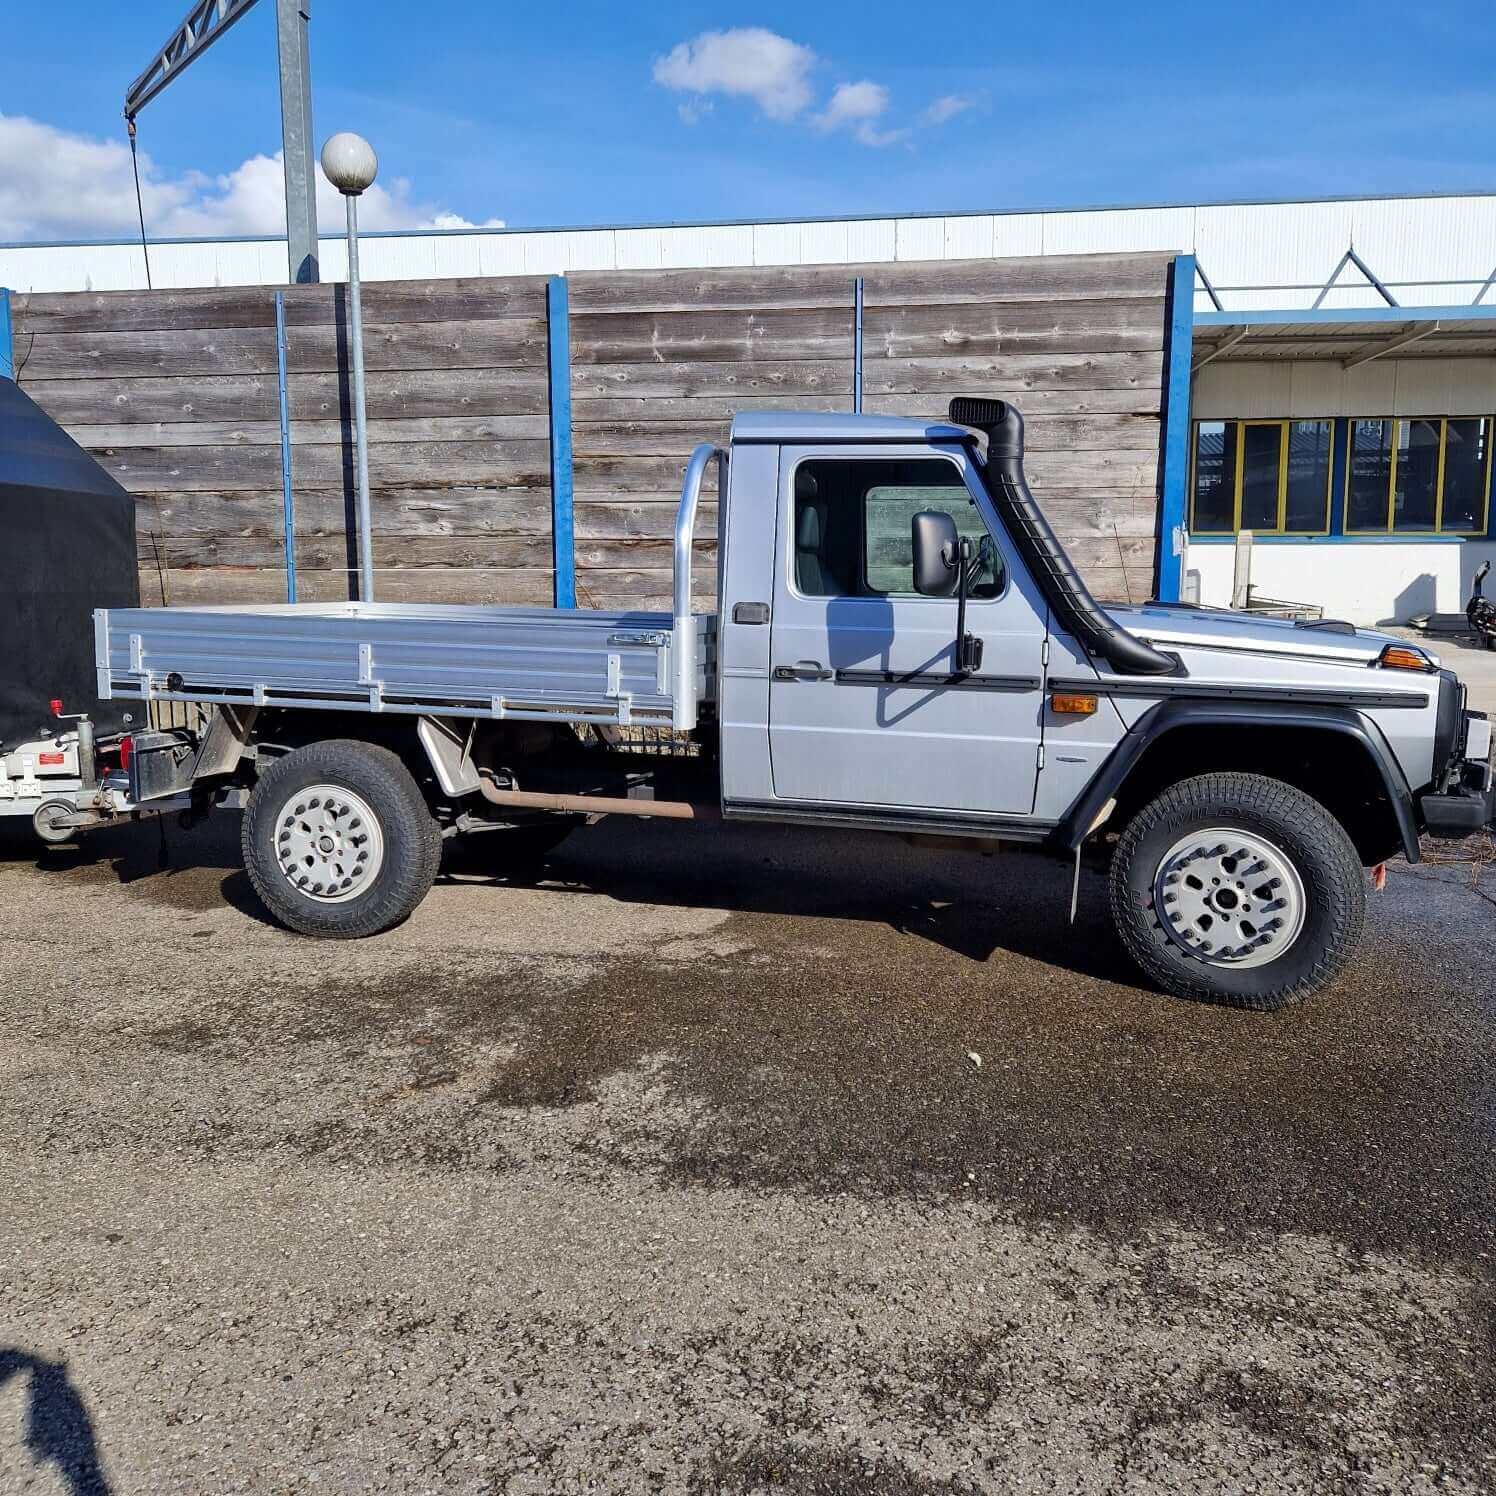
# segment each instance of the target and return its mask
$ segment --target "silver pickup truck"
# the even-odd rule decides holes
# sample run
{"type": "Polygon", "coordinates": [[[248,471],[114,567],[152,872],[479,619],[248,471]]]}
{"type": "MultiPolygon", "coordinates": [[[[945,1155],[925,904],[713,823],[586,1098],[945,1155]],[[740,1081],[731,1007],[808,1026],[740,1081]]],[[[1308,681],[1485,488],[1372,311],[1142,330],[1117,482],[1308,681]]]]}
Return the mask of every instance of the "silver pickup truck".
{"type": "Polygon", "coordinates": [[[138,734],[127,751],[132,802],[191,793],[202,803],[248,791],[241,839],[246,870],[266,908],[293,930],[329,938],[372,935],[409,916],[434,882],[445,836],[484,831],[501,857],[537,858],[589,815],[626,814],[890,831],[958,846],[1016,845],[1079,863],[1087,847],[1107,859],[1112,919],[1126,947],[1148,978],[1171,993],[1269,1010],[1329,982],[1351,957],[1363,921],[1367,869],[1398,853],[1416,862],[1421,832],[1463,837],[1491,820],[1490,725],[1433,656],[1403,641],[1332,622],[1302,624],[1159,603],[1103,609],[1089,594],[1026,486],[1021,414],[1002,400],[960,399],[944,424],[876,416],[741,413],[726,449],[703,445],[689,461],[676,525],[672,613],[378,604],[115,610],[95,614],[100,696],[199,702],[217,707],[206,731],[138,734]],[[704,477],[715,466],[719,488],[717,613],[692,608],[693,531],[704,477]]]}

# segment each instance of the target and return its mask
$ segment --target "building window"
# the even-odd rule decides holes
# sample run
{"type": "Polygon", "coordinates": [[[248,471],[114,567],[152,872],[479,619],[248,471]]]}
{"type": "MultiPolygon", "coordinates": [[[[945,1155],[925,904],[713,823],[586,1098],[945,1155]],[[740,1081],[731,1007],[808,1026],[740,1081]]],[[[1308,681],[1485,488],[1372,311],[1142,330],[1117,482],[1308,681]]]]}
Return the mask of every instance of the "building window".
{"type": "Polygon", "coordinates": [[[1346,505],[1346,533],[1421,534],[1485,534],[1488,521],[1493,435],[1492,418],[1432,418],[1352,419],[1350,425],[1346,505]]]}
{"type": "Polygon", "coordinates": [[[1328,420],[1197,422],[1191,528],[1195,534],[1231,534],[1246,529],[1261,534],[1324,534],[1328,532],[1333,435],[1333,423],[1328,420]]]}

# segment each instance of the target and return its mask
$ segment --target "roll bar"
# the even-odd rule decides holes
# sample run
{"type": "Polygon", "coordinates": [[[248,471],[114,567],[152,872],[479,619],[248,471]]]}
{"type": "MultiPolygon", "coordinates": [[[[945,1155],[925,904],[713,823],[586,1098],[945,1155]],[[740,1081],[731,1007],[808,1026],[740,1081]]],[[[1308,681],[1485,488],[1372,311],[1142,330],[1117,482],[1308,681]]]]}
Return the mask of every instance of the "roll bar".
{"type": "Polygon", "coordinates": [[[709,442],[696,446],[686,467],[674,530],[672,631],[673,691],[673,728],[686,732],[697,725],[697,631],[691,609],[691,576],[694,530],[702,483],[709,465],[716,462],[719,504],[726,500],[727,450],[709,442]]]}

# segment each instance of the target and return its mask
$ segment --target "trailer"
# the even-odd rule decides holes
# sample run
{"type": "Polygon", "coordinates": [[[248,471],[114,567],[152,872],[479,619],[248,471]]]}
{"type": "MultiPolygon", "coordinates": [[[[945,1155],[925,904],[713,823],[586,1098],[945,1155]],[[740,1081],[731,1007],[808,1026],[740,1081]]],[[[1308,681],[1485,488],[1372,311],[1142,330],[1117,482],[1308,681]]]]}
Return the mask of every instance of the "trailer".
{"type": "Polygon", "coordinates": [[[357,604],[249,608],[103,609],[96,614],[97,689],[103,700],[211,706],[205,732],[164,729],[134,735],[128,755],[131,802],[143,806],[186,794],[195,808],[248,792],[240,839],[249,879],[272,915],[300,933],[342,938],[375,934],[409,916],[432,886],[446,837],[485,831],[514,858],[541,855],[586,816],[630,814],[684,821],[752,820],[938,837],[943,845],[1029,848],[1079,865],[1086,845],[1104,856],[1117,932],[1144,973],[1169,992],[1266,1009],[1324,985],[1349,960],[1360,926],[1367,868],[1398,852],[1417,861],[1421,831],[1460,836],[1491,821],[1490,725],[1427,651],[1334,621],[1272,620],[1174,605],[1104,608],[1092,597],[1052,533],[1023,476],[1023,418],[1003,400],[957,399],[946,423],[861,415],[740,413],[727,448],[699,446],[686,468],[675,529],[671,612],[357,604]],[[698,614],[691,593],[693,533],[704,479],[718,471],[718,608],[698,614]]]}
{"type": "Polygon", "coordinates": [[[191,805],[189,796],[160,800],[144,809],[130,798],[121,753],[131,729],[145,725],[145,716],[126,702],[95,702],[96,667],[87,622],[90,610],[138,603],[134,501],[128,493],[11,380],[0,382],[0,574],[0,819],[28,821],[44,843],[63,842],[90,828],[191,805]]]}

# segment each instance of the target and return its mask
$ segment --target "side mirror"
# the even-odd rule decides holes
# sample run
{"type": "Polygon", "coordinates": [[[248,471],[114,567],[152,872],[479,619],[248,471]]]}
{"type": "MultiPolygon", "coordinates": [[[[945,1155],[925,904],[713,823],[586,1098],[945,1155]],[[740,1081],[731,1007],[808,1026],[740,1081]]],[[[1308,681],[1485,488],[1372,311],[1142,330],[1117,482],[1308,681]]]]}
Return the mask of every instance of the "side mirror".
{"type": "Polygon", "coordinates": [[[922,510],[911,516],[911,529],[914,588],[922,596],[948,597],[956,595],[960,573],[960,542],[955,520],[950,514],[942,511],[922,510]]]}

